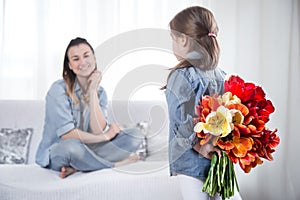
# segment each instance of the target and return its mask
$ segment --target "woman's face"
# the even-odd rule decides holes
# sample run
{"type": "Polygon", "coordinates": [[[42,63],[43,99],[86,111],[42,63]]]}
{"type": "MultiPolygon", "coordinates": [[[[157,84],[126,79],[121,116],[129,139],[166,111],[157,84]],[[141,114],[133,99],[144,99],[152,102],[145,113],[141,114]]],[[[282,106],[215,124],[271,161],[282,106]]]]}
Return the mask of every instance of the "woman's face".
{"type": "Polygon", "coordinates": [[[69,68],[78,76],[83,77],[87,77],[95,70],[96,66],[96,60],[94,55],[90,47],[86,44],[78,44],[80,45],[73,46],[69,48],[68,52],[69,64],[69,68]]]}

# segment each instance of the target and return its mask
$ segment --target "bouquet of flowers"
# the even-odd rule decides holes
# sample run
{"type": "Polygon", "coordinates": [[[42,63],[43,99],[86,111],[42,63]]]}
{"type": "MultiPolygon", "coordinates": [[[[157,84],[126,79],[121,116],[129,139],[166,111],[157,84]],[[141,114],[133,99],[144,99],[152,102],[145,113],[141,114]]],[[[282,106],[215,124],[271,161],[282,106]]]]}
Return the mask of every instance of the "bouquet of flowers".
{"type": "Polygon", "coordinates": [[[239,190],[234,170],[233,163],[238,163],[245,173],[249,173],[252,168],[256,167],[257,164],[262,164],[262,158],[269,160],[273,160],[272,154],[280,141],[279,137],[276,135],[277,129],[273,130],[268,129],[266,124],[269,120],[269,115],[274,112],[274,107],[271,101],[267,99],[265,93],[261,87],[252,83],[246,82],[238,76],[231,76],[224,83],[224,95],[203,96],[196,108],[196,116],[194,130],[200,140],[200,146],[209,142],[218,147],[222,150],[222,156],[218,157],[216,153],[212,157],[210,171],[202,189],[213,197],[217,192],[221,195],[223,199],[233,196],[235,187],[239,190]]]}

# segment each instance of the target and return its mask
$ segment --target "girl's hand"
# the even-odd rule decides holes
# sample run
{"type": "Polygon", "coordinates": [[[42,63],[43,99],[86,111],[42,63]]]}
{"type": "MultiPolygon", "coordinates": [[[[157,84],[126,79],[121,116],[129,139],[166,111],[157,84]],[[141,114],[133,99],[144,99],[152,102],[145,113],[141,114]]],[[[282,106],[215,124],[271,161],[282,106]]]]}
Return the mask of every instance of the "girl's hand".
{"type": "Polygon", "coordinates": [[[120,133],[120,127],[119,129],[118,125],[114,124],[111,124],[109,128],[105,134],[106,135],[108,140],[109,140],[113,139],[116,135],[120,133]]]}
{"type": "Polygon", "coordinates": [[[95,92],[97,93],[98,88],[102,79],[102,75],[101,71],[97,70],[96,70],[94,71],[93,71],[88,79],[89,84],[88,91],[90,93],[95,92]]]}
{"type": "Polygon", "coordinates": [[[214,146],[210,143],[207,143],[203,145],[201,145],[198,143],[192,148],[195,150],[199,153],[204,157],[210,160],[211,160],[211,158],[214,152],[217,152],[220,158],[221,156],[221,151],[218,147],[214,146]]]}

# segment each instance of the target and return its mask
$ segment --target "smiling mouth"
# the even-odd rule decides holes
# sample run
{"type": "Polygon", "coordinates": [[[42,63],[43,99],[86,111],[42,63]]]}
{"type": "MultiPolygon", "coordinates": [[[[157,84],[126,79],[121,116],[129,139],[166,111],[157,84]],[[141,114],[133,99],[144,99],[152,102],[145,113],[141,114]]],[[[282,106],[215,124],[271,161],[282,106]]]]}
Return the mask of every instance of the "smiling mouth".
{"type": "Polygon", "coordinates": [[[79,69],[80,71],[84,71],[88,69],[90,66],[88,65],[86,66],[80,66],[79,69]]]}

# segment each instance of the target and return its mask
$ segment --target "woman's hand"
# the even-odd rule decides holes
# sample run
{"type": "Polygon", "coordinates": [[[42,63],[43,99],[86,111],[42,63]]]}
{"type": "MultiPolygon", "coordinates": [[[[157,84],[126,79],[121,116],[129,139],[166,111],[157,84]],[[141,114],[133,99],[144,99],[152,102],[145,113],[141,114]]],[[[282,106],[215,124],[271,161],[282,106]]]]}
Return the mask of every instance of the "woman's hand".
{"type": "Polygon", "coordinates": [[[119,129],[118,125],[114,124],[111,124],[109,128],[105,133],[105,135],[107,138],[107,140],[109,140],[113,139],[116,135],[120,133],[120,127],[119,129]]]}
{"type": "Polygon", "coordinates": [[[102,79],[102,75],[101,71],[97,70],[93,71],[88,79],[89,84],[88,89],[88,91],[90,94],[94,92],[97,93],[98,88],[102,79]]]}
{"type": "Polygon", "coordinates": [[[211,158],[214,152],[217,152],[219,156],[220,158],[221,156],[221,151],[218,147],[214,146],[210,143],[207,143],[203,145],[201,145],[198,143],[192,148],[195,150],[204,157],[210,160],[211,160],[211,158]]]}

